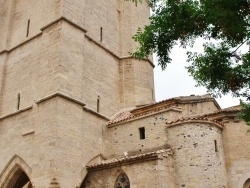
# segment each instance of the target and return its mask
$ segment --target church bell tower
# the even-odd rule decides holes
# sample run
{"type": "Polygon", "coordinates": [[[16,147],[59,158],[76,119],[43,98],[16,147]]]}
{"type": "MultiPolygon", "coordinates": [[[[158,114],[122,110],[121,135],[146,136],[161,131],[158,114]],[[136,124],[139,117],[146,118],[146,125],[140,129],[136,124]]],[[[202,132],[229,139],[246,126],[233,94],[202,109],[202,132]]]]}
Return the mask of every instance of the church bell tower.
{"type": "Polygon", "coordinates": [[[121,109],[134,106],[148,104],[154,101],[153,65],[151,59],[137,60],[130,56],[128,52],[132,52],[137,48],[132,38],[138,27],[142,27],[148,23],[149,8],[146,2],[136,7],[133,3],[122,0],[35,0],[0,0],[0,117],[0,188],[33,187],[39,188],[56,187],[66,188],[79,186],[85,175],[85,166],[93,158],[104,151],[103,142],[103,133],[106,124],[110,117],[121,109]]]}

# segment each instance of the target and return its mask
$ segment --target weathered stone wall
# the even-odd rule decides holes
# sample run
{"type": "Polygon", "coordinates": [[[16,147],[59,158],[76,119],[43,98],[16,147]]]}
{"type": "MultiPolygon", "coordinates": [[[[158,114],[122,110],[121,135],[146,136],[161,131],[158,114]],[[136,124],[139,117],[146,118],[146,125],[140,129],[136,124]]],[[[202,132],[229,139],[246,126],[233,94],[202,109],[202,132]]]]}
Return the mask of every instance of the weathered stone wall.
{"type": "Polygon", "coordinates": [[[246,125],[244,121],[239,119],[240,118],[235,117],[235,118],[224,119],[223,122],[225,123],[225,127],[223,131],[223,144],[225,153],[225,157],[229,187],[230,188],[242,188],[244,183],[250,178],[250,157],[249,159],[250,153],[249,149],[250,141],[250,133],[248,132],[249,126],[246,125]]]}
{"type": "MultiPolygon", "coordinates": [[[[120,23],[121,25],[120,14],[120,0],[107,0],[103,1],[95,0],[86,0],[85,3],[85,27],[87,30],[87,35],[88,35],[96,41],[100,42],[101,45],[108,49],[112,52],[117,56],[120,57],[121,45],[120,47],[121,39],[121,28],[120,23]]],[[[129,42],[132,42],[131,38],[129,42]]]]}
{"type": "MultiPolygon", "coordinates": [[[[16,155],[20,156],[32,170],[28,173],[34,187],[47,188],[54,177],[61,187],[77,187],[81,181],[81,173],[87,163],[97,155],[104,152],[103,143],[103,127],[107,120],[103,115],[110,116],[120,109],[120,66],[122,46],[121,11],[121,1],[110,0],[106,1],[62,1],[41,1],[37,2],[29,0],[17,1],[4,1],[1,10],[1,19],[5,20],[1,29],[0,67],[1,85],[0,122],[0,147],[1,155],[0,174],[11,158],[16,155]],[[96,113],[97,109],[97,99],[99,99],[99,110],[100,114],[96,113]],[[102,26],[102,42],[100,39],[101,35],[100,30],[102,26]],[[87,108],[83,108],[85,102],[87,108]],[[17,101],[20,95],[20,102],[17,101]]],[[[144,92],[149,92],[152,97],[153,80],[152,65],[149,69],[149,64],[142,65],[138,63],[137,71],[140,66],[144,66],[137,76],[130,77],[134,80],[144,76],[149,73],[143,84],[144,90],[133,94],[138,95],[144,92]],[[148,81],[148,85],[144,84],[148,81]]],[[[132,24],[134,28],[140,23],[132,21],[130,16],[127,22],[132,24]]],[[[131,38],[125,40],[128,44],[133,42],[131,38]]],[[[145,94],[145,99],[149,98],[149,94],[145,94]]]]}
{"type": "Polygon", "coordinates": [[[121,107],[124,108],[133,106],[138,105],[142,105],[149,104],[155,101],[154,90],[154,80],[152,79],[153,75],[153,65],[146,61],[140,61],[130,58],[129,59],[125,59],[121,61],[119,69],[120,71],[120,95],[121,107]]]}
{"type": "MultiPolygon", "coordinates": [[[[128,107],[135,105],[140,105],[147,104],[151,103],[155,101],[154,90],[153,70],[153,66],[150,62],[146,61],[140,61],[130,58],[126,58],[130,56],[129,52],[135,52],[138,46],[138,43],[129,40],[137,33],[138,27],[142,28],[150,22],[148,18],[150,15],[149,8],[146,1],[142,4],[140,3],[136,6],[132,3],[125,1],[120,1],[120,21],[121,39],[121,57],[123,58],[120,65],[120,73],[121,79],[120,83],[121,87],[121,105],[123,108],[128,107]]],[[[152,61],[151,57],[148,58],[152,61]]]]}
{"type": "Polygon", "coordinates": [[[115,126],[108,128],[105,132],[104,138],[106,143],[106,150],[105,155],[109,156],[112,155],[123,155],[124,152],[133,153],[138,153],[157,148],[167,147],[167,140],[166,127],[165,122],[175,118],[180,115],[180,112],[171,111],[167,112],[163,112],[136,120],[131,121],[115,126]],[[138,129],[142,127],[146,128],[145,129],[145,139],[140,140],[140,134],[138,129]]]}
{"type": "MultiPolygon", "coordinates": [[[[3,24],[5,28],[1,37],[8,36],[8,47],[2,50],[10,50],[6,53],[0,52],[1,66],[0,74],[1,78],[1,94],[4,95],[1,101],[1,114],[6,114],[16,110],[18,93],[20,93],[21,99],[21,106],[31,104],[34,100],[38,100],[42,97],[61,91],[70,95],[86,103],[93,110],[97,110],[97,100],[99,95],[100,101],[99,112],[107,116],[110,116],[125,106],[133,106],[154,101],[153,66],[146,62],[136,62],[131,58],[125,61],[133,64],[133,72],[129,67],[124,71],[129,71],[134,74],[127,74],[121,71],[121,51],[127,47],[121,45],[121,41],[126,40],[127,44],[132,45],[132,37],[124,39],[122,34],[126,28],[120,28],[124,21],[133,28],[133,32],[140,24],[144,24],[148,18],[143,15],[150,11],[146,4],[142,5],[137,9],[132,2],[125,2],[125,6],[129,5],[131,9],[125,10],[126,14],[131,11],[137,13],[138,18],[144,22],[135,22],[132,14],[128,17],[123,15],[120,9],[123,7],[123,0],[119,1],[112,0],[100,2],[100,1],[63,1],[44,1],[34,2],[30,0],[14,1],[8,4],[4,3],[3,7],[5,10],[2,17],[10,21],[3,24]],[[69,21],[64,20],[58,21],[62,16],[69,21]],[[29,29],[29,37],[25,36],[29,29]],[[7,14],[9,9],[11,9],[11,14],[7,14]],[[30,24],[28,30],[28,20],[30,20],[30,24]],[[140,10],[145,12],[139,15],[140,10]],[[123,79],[126,75],[127,82],[123,79]]],[[[2,41],[6,41],[4,37],[2,41]]],[[[132,32],[129,32],[131,37],[132,32]]]]}
{"type": "Polygon", "coordinates": [[[193,122],[191,123],[185,123],[177,125],[172,126],[167,128],[167,143],[169,143],[174,151],[174,157],[173,155],[176,177],[175,182],[175,186],[177,187],[198,188],[203,187],[212,188],[216,187],[220,188],[227,187],[226,171],[225,167],[224,154],[222,140],[221,129],[215,126],[208,123],[193,122]],[[217,152],[215,146],[215,139],[217,143],[217,152]]]}
{"type": "Polygon", "coordinates": [[[137,152],[148,150],[154,148],[161,147],[171,144],[167,142],[166,122],[174,121],[178,119],[188,117],[191,113],[191,115],[195,115],[207,113],[209,109],[217,109],[217,108],[212,101],[201,103],[203,102],[196,102],[189,104],[180,104],[177,109],[166,108],[165,111],[152,113],[151,115],[143,115],[137,118],[132,118],[132,119],[121,123],[115,124],[107,129],[105,132],[105,141],[110,144],[107,144],[107,150],[106,148],[107,155],[122,155],[124,151],[137,152]],[[145,133],[146,139],[140,140],[139,128],[145,127],[145,133]]]}
{"type": "Polygon", "coordinates": [[[63,92],[84,102],[91,108],[96,110],[97,106],[97,99],[100,95],[100,113],[110,116],[119,109],[119,61],[115,58],[107,54],[104,50],[85,38],[83,32],[64,21],[53,25],[44,31],[42,35],[14,50],[8,54],[8,62],[5,67],[1,63],[2,71],[5,69],[6,73],[4,79],[5,82],[2,91],[3,96],[1,106],[2,114],[6,114],[11,113],[17,109],[18,93],[20,93],[20,108],[25,107],[33,103],[34,100],[39,100],[43,97],[58,92],[63,92]]]}
{"type": "Polygon", "coordinates": [[[9,25],[8,22],[9,24],[9,17],[11,16],[9,16],[11,12],[11,1],[1,0],[0,3],[1,4],[0,11],[0,21],[1,25],[0,30],[0,52],[6,48],[8,29],[9,25]]]}
{"type": "Polygon", "coordinates": [[[58,92],[58,80],[60,77],[59,71],[60,51],[60,37],[61,23],[57,23],[52,27],[48,28],[44,33],[31,41],[12,51],[7,54],[7,62],[2,67],[5,72],[3,79],[1,97],[2,98],[1,105],[1,115],[6,115],[13,112],[17,110],[18,100],[18,93],[20,93],[20,109],[28,106],[34,103],[34,101],[39,100],[44,97],[52,94],[58,92]]]}
{"type": "Polygon", "coordinates": [[[117,177],[122,173],[124,173],[128,176],[130,183],[130,187],[137,188],[174,188],[174,171],[171,156],[166,157],[162,158],[161,156],[158,160],[150,161],[143,161],[138,163],[127,165],[122,165],[121,167],[117,167],[109,169],[105,169],[103,170],[90,172],[87,177],[85,181],[86,182],[85,187],[88,188],[93,188],[91,187],[100,188],[104,187],[107,188],[114,188],[117,177]]]}
{"type": "Polygon", "coordinates": [[[102,137],[103,127],[106,121],[101,118],[99,118],[91,113],[82,109],[82,106],[66,99],[59,97],[54,97],[52,98],[34,105],[32,109],[26,111],[6,118],[0,119],[0,149],[1,153],[0,160],[0,173],[1,173],[11,158],[16,155],[20,156],[29,166],[33,170],[29,178],[33,181],[33,186],[40,188],[48,188],[52,178],[56,178],[61,188],[76,187],[81,183],[81,172],[88,162],[97,155],[103,152],[103,142],[102,137]]]}
{"type": "Polygon", "coordinates": [[[60,69],[60,75],[61,73],[59,90],[84,102],[87,107],[97,111],[97,101],[99,98],[99,112],[109,117],[117,111],[119,110],[119,60],[105,51],[105,50],[95,43],[84,36],[84,32],[67,23],[63,24],[62,35],[62,39],[60,69]]]}
{"type": "Polygon", "coordinates": [[[133,35],[134,36],[135,35],[139,27],[143,29],[143,27],[149,23],[149,19],[148,19],[150,15],[149,7],[147,3],[148,2],[143,2],[143,4],[140,3],[136,6],[132,3],[126,1],[120,0],[120,6],[121,20],[120,24],[121,30],[121,45],[122,53],[121,57],[125,57],[129,56],[128,52],[134,52],[138,46],[137,42],[131,41],[133,42],[130,41],[133,35]]]}
{"type": "Polygon", "coordinates": [[[61,0],[49,1],[42,1],[22,0],[10,0],[7,7],[11,10],[11,14],[5,15],[5,19],[9,21],[9,27],[7,31],[8,33],[8,48],[12,48],[25,40],[41,32],[41,28],[58,18],[60,16],[61,4],[61,0]],[[27,37],[28,21],[29,19],[30,21],[28,36],[27,37]]]}

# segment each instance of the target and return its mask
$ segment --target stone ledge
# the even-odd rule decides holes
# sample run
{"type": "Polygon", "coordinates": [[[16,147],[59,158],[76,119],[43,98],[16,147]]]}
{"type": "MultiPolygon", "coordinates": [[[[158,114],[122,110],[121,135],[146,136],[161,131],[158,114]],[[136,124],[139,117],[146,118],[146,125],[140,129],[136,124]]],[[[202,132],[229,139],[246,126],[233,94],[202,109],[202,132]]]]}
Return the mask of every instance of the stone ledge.
{"type": "Polygon", "coordinates": [[[97,116],[108,121],[111,120],[109,118],[103,115],[88,108],[84,107],[83,106],[83,110],[97,116]]]}
{"type": "Polygon", "coordinates": [[[29,106],[25,108],[23,108],[14,112],[0,117],[0,122],[2,120],[10,117],[21,113],[32,109],[33,107],[33,105],[32,105],[30,106],[29,106]]]}
{"type": "Polygon", "coordinates": [[[28,131],[22,134],[23,137],[36,133],[35,132],[34,130],[29,130],[31,131],[28,131]]]}
{"type": "Polygon", "coordinates": [[[36,104],[39,104],[46,101],[51,99],[55,97],[60,97],[75,103],[81,105],[81,106],[85,106],[86,105],[82,102],[74,98],[58,92],[59,93],[55,93],[47,96],[43,98],[36,101],[36,104]]]}
{"type": "MultiPolygon", "coordinates": [[[[134,57],[130,56],[124,57],[120,57],[110,50],[104,46],[99,42],[98,42],[89,36],[90,35],[85,34],[85,37],[91,42],[92,42],[100,48],[102,49],[111,55],[116,59],[119,61],[125,60],[128,59],[135,59],[134,57]]],[[[148,59],[144,58],[139,60],[144,61],[148,62],[154,69],[155,66],[152,61],[151,61],[148,59]]]]}
{"type": "Polygon", "coordinates": [[[42,32],[39,32],[39,33],[27,39],[15,46],[9,49],[5,49],[1,51],[0,50],[0,55],[4,53],[10,53],[12,51],[25,44],[42,35],[42,32]]]}
{"type": "MultiPolygon", "coordinates": [[[[155,67],[155,66],[153,62],[149,59],[145,58],[139,59],[141,61],[147,61],[154,69],[155,67]]],[[[121,57],[120,60],[132,59],[136,59],[137,61],[137,59],[131,56],[126,56],[128,57],[121,57]]]]}
{"type": "Polygon", "coordinates": [[[51,26],[57,23],[62,20],[67,22],[71,24],[72,25],[85,33],[88,31],[77,24],[63,16],[61,17],[60,17],[57,19],[48,24],[41,28],[41,32],[42,31],[51,26]]]}
{"type": "Polygon", "coordinates": [[[85,36],[89,41],[94,43],[96,45],[101,48],[108,53],[112,55],[115,59],[120,60],[120,58],[113,52],[107,48],[102,45],[98,42],[89,36],[90,35],[85,34],[85,36]]]}
{"type": "Polygon", "coordinates": [[[31,41],[41,35],[42,35],[44,30],[53,25],[57,23],[62,20],[65,21],[73,26],[77,28],[85,33],[88,32],[85,29],[73,22],[66,18],[62,16],[62,17],[59,18],[46,25],[40,29],[41,31],[35,35],[27,39],[15,46],[9,49],[5,49],[1,51],[0,50],[0,55],[4,53],[8,53],[27,43],[31,41]]]}

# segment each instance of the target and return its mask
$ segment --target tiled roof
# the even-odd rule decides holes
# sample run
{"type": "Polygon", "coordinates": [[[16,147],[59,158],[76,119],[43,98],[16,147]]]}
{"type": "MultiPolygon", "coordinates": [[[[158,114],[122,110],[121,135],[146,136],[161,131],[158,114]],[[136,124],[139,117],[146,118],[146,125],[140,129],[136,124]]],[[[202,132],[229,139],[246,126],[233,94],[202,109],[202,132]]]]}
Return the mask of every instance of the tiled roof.
{"type": "Polygon", "coordinates": [[[173,121],[167,122],[165,123],[168,124],[170,126],[177,125],[182,123],[195,122],[202,122],[200,121],[204,122],[213,123],[213,124],[218,126],[219,127],[223,128],[224,126],[224,124],[218,121],[209,119],[204,117],[186,117],[188,118],[184,118],[173,121]]]}
{"type": "Polygon", "coordinates": [[[161,149],[163,150],[159,150],[151,152],[129,156],[125,156],[120,158],[114,158],[102,161],[102,162],[88,166],[87,165],[87,170],[92,171],[101,169],[110,168],[122,165],[135,163],[139,161],[147,160],[158,159],[158,157],[161,153],[165,157],[170,156],[168,155],[173,155],[173,151],[170,149],[161,149]]]}
{"type": "Polygon", "coordinates": [[[234,106],[227,108],[216,111],[213,113],[217,113],[230,112],[240,112],[241,108],[241,106],[239,105],[235,106],[234,106]]]}
{"type": "Polygon", "coordinates": [[[174,105],[171,105],[167,106],[159,108],[154,109],[154,110],[143,112],[139,114],[133,114],[133,111],[124,111],[119,113],[110,120],[107,125],[109,127],[114,124],[122,122],[133,119],[138,118],[140,117],[149,115],[155,113],[165,110],[172,110],[181,111],[181,108],[174,105]]]}
{"type": "Polygon", "coordinates": [[[115,124],[116,123],[129,119],[134,117],[134,116],[131,112],[131,110],[124,111],[124,110],[119,112],[115,115],[114,115],[108,123],[107,125],[115,124]]]}
{"type": "Polygon", "coordinates": [[[128,120],[155,113],[168,109],[171,110],[179,110],[180,112],[181,108],[177,105],[180,104],[187,103],[196,102],[213,101],[218,108],[219,109],[220,109],[219,105],[211,95],[207,94],[206,95],[194,96],[196,95],[188,96],[183,96],[172,98],[158,102],[147,105],[140,107],[136,107],[125,110],[122,111],[113,116],[106,126],[108,126],[128,120]]]}
{"type": "Polygon", "coordinates": [[[186,103],[197,102],[210,101],[212,100],[218,108],[219,110],[220,108],[220,107],[214,98],[209,94],[204,94],[206,95],[199,95],[181,96],[172,98],[164,100],[147,105],[140,107],[137,108],[133,110],[133,114],[137,113],[138,112],[143,111],[149,108],[161,106],[166,104],[171,105],[169,104],[186,103]]]}
{"type": "Polygon", "coordinates": [[[196,117],[207,117],[217,115],[228,113],[232,113],[236,114],[240,112],[241,110],[241,106],[239,105],[235,106],[234,106],[227,108],[223,109],[208,113],[204,114],[202,114],[196,117]]]}

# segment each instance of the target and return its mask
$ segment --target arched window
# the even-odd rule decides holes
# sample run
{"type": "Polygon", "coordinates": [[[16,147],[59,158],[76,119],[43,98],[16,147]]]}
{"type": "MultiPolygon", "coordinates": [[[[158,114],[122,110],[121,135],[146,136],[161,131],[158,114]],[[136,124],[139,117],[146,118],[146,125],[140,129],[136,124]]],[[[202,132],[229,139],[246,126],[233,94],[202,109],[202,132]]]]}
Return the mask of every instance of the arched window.
{"type": "Polygon", "coordinates": [[[10,178],[5,186],[7,188],[33,188],[29,178],[26,174],[21,168],[17,168],[10,178]]]}
{"type": "Polygon", "coordinates": [[[117,178],[116,180],[115,187],[116,188],[130,188],[130,184],[129,179],[125,173],[121,173],[117,178]]]}
{"type": "Polygon", "coordinates": [[[0,176],[0,187],[3,188],[33,188],[32,184],[29,177],[30,177],[31,173],[31,169],[28,165],[23,159],[16,155],[14,155],[10,160],[4,169],[0,176]]]}

